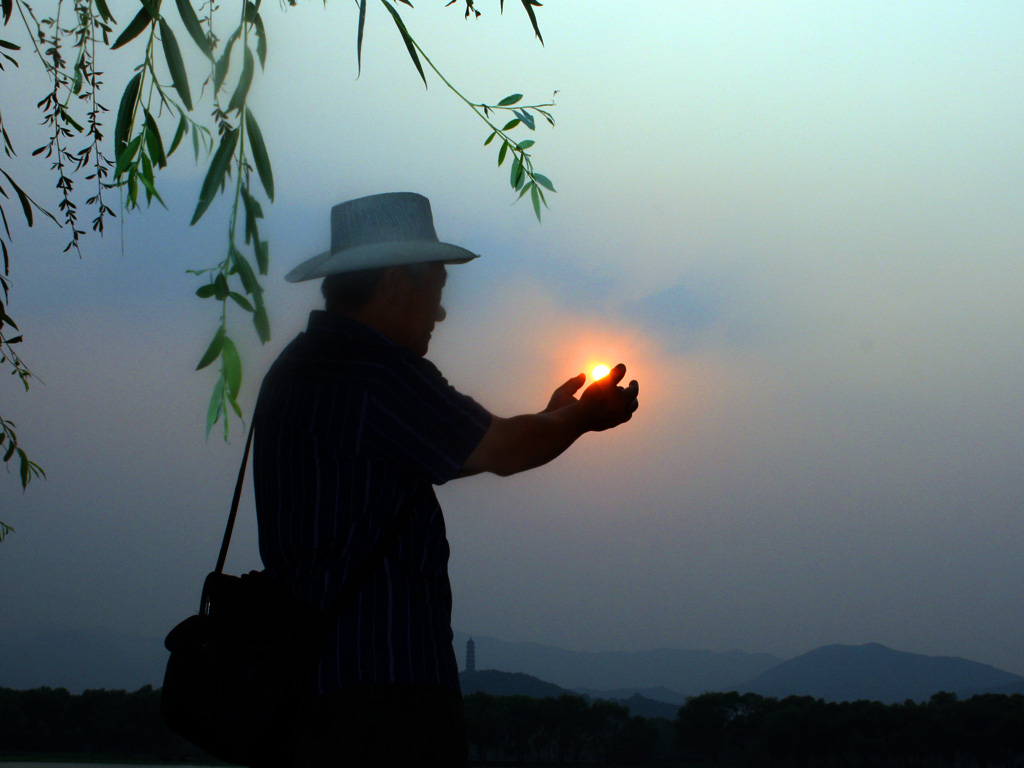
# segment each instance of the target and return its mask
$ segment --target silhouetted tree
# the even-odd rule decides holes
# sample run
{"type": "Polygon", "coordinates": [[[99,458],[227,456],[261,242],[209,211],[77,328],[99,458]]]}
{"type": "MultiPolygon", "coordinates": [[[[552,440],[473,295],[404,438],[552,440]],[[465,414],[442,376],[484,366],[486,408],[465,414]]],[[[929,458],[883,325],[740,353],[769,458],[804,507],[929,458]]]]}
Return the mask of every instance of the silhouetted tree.
{"type": "Polygon", "coordinates": [[[166,729],[160,711],[160,691],[147,686],[135,692],[98,690],[89,690],[74,696],[64,689],[43,688],[21,691],[0,688],[0,755],[33,754],[80,756],[101,756],[126,759],[162,759],[170,757],[200,757],[203,753],[166,729]]]}
{"type": "Polygon", "coordinates": [[[727,693],[707,693],[689,698],[679,711],[677,717],[677,737],[680,744],[684,749],[691,749],[717,764],[724,750],[730,741],[734,721],[741,711],[741,697],[736,691],[727,693]]]}
{"type": "Polygon", "coordinates": [[[638,765],[651,763],[657,758],[660,738],[658,723],[640,716],[631,716],[616,733],[607,746],[604,758],[606,762],[613,764],[621,764],[638,765]]]}

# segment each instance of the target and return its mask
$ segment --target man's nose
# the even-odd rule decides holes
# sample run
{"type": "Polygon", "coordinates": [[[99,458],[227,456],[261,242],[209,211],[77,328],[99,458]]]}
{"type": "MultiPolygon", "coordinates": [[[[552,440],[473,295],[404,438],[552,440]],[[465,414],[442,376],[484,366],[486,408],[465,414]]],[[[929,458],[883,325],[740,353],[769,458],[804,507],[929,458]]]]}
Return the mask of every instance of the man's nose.
{"type": "Polygon", "coordinates": [[[436,315],[436,322],[440,322],[446,319],[446,311],[444,307],[439,305],[436,315]]]}

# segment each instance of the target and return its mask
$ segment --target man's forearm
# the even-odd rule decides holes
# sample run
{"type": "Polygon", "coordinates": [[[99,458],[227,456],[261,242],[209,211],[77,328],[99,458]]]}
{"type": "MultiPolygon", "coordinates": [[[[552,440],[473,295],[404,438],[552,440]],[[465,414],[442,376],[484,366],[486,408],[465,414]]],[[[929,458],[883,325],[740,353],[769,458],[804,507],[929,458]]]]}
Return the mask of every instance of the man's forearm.
{"type": "Polygon", "coordinates": [[[577,403],[554,411],[521,415],[509,418],[494,417],[491,427],[464,467],[463,474],[491,472],[504,477],[546,464],[561,454],[586,431],[586,415],[577,403]]]}
{"type": "Polygon", "coordinates": [[[509,475],[544,465],[557,457],[586,432],[585,420],[578,404],[555,411],[521,415],[505,420],[505,427],[509,433],[503,471],[498,471],[498,475],[509,475]]]}

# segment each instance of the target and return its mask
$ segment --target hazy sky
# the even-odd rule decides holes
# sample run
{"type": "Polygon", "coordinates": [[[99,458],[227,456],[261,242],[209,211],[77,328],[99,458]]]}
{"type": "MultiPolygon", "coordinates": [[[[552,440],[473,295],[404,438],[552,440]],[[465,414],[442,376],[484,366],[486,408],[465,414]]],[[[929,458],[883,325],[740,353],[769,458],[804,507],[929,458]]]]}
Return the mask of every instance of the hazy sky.
{"type": "MultiPolygon", "coordinates": [[[[286,285],[282,274],[329,244],[329,207],[353,196],[408,189],[431,197],[438,234],[484,256],[450,272],[446,320],[429,353],[451,382],[499,415],[542,409],[553,387],[595,362],[625,362],[641,386],[641,409],[621,430],[586,437],[556,463],[516,478],[474,477],[440,487],[449,530],[456,630],[580,649],[708,648],[795,655],[827,643],[881,642],[903,651],[967,657],[1023,674],[1024,492],[1024,276],[1023,5],[1012,2],[548,2],[537,11],[546,45],[537,44],[519,3],[479,2],[483,18],[466,23],[458,6],[423,0],[404,14],[411,32],[469,98],[494,102],[515,91],[536,103],[556,94],[556,129],[538,125],[534,161],[559,189],[539,226],[526,202],[516,205],[481,124],[435,77],[425,91],[384,8],[370,5],[361,78],[355,78],[355,4],[307,2],[286,12],[265,6],[271,52],[253,102],[272,156],[278,194],[264,225],[274,260],[266,283],[274,340],[261,349],[239,315],[232,320],[246,362],[243,406],[251,409],[262,373],[318,303],[317,285],[286,285]]],[[[202,578],[214,564],[242,446],[238,425],[229,444],[203,432],[211,375],[192,371],[216,326],[215,307],[190,295],[199,283],[184,270],[216,264],[225,240],[226,205],[216,202],[197,229],[188,227],[202,174],[183,156],[164,176],[161,189],[170,207],[130,215],[106,237],[88,241],[83,259],[61,253],[63,234],[42,227],[14,232],[11,312],[25,333],[24,357],[43,382],[25,396],[10,377],[0,377],[0,413],[17,421],[24,445],[50,476],[22,493],[14,475],[0,479],[0,517],[18,529],[0,548],[0,626],[15,633],[43,624],[160,636],[196,606],[202,578]]],[[[235,572],[259,566],[250,491],[227,566],[235,572]]],[[[20,116],[5,102],[4,118],[24,159],[39,142],[35,115],[20,116]]],[[[107,106],[115,106],[137,47],[109,62],[107,106]]],[[[43,89],[6,71],[3,77],[34,103],[43,89]]],[[[123,24],[134,8],[113,8],[123,24]]]]}

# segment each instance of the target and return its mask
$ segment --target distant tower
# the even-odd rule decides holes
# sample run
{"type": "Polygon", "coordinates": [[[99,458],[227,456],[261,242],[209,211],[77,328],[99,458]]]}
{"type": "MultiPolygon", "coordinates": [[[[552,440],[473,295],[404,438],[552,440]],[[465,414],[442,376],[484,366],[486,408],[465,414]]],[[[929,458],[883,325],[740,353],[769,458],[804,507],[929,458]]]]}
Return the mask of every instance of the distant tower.
{"type": "Polygon", "coordinates": [[[467,642],[466,649],[466,673],[474,673],[476,670],[475,647],[474,639],[470,638],[467,642]]]}

